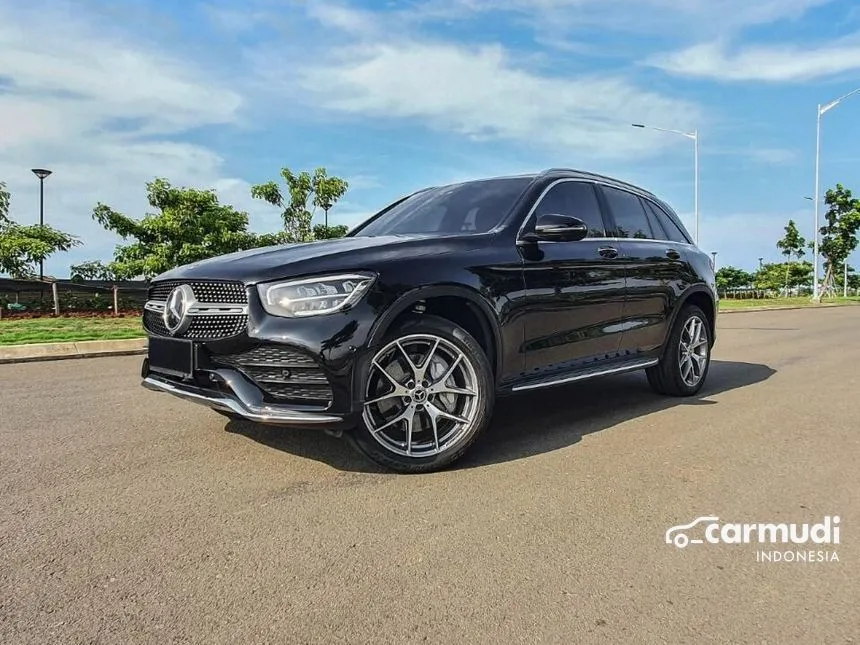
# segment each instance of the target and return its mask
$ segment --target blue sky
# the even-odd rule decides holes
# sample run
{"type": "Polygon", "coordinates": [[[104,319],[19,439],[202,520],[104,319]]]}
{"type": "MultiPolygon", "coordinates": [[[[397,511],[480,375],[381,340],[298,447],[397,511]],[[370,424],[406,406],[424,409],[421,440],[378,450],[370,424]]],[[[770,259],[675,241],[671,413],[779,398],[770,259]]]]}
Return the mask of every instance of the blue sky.
{"type": "MultiPolygon", "coordinates": [[[[21,222],[38,222],[38,182],[28,169],[39,166],[55,171],[46,182],[46,220],[81,236],[86,246],[50,259],[45,270],[65,277],[70,264],[86,259],[109,258],[117,241],[91,221],[92,206],[101,201],[138,218],[146,212],[144,182],[161,175],[178,185],[217,188],[222,200],[248,212],[255,231],[278,227],[278,211],[249,197],[250,184],[276,178],[282,165],[301,171],[323,166],[352,183],[345,200],[329,215],[334,223],[354,224],[402,194],[429,184],[562,166],[602,172],[642,185],[669,201],[693,230],[693,145],[688,138],[629,127],[633,122],[686,131],[698,129],[700,137],[700,247],[718,253],[717,262],[748,268],[779,257],[775,244],[790,217],[810,239],[813,221],[814,160],[816,107],[860,86],[860,6],[850,0],[473,0],[378,1],[220,0],[214,2],[131,0],[26,3],[0,0],[0,176],[13,192],[12,215],[21,222]]],[[[822,127],[822,191],[839,181],[859,192],[860,93],[824,115],[822,127]]]]}

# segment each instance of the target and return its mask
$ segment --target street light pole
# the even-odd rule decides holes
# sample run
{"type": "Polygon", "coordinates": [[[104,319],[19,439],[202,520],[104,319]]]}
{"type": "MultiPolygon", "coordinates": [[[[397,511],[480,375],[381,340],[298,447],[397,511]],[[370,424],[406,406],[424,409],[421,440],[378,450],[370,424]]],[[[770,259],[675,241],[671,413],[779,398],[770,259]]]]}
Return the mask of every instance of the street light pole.
{"type": "Polygon", "coordinates": [[[819,199],[820,159],[821,118],[826,112],[835,107],[841,102],[847,98],[859,92],[860,88],[857,88],[824,105],[818,103],[817,114],[816,141],[815,174],[815,188],[814,211],[815,215],[814,242],[813,246],[814,252],[814,273],[813,296],[814,301],[820,300],[819,275],[819,199]]]}
{"type": "MultiPolygon", "coordinates": [[[[44,169],[36,168],[31,171],[39,178],[40,184],[40,228],[44,228],[44,179],[53,173],[52,171],[44,169]]],[[[44,277],[43,258],[40,258],[39,264],[40,268],[40,281],[44,283],[44,277]]]]}
{"type": "Polygon", "coordinates": [[[699,138],[697,129],[692,132],[687,132],[642,124],[631,124],[633,127],[653,130],[675,134],[694,140],[694,202],[695,224],[695,242],[698,246],[699,238],[699,138]]]}
{"type": "Polygon", "coordinates": [[[820,300],[819,285],[819,197],[820,159],[820,139],[822,107],[819,103],[817,111],[816,145],[815,168],[815,188],[813,201],[814,203],[814,226],[813,263],[814,267],[813,286],[813,300],[817,301],[820,300]]]}
{"type": "Polygon", "coordinates": [[[699,239],[699,146],[698,131],[697,129],[691,134],[694,142],[694,202],[695,224],[695,241],[698,246],[699,239]]]}

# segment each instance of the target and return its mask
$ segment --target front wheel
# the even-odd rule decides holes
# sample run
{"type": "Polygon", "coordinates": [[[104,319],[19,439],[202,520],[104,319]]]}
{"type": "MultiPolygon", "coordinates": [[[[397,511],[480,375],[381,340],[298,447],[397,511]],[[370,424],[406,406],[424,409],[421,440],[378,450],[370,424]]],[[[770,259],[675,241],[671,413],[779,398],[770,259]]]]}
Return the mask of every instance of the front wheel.
{"type": "Polygon", "coordinates": [[[646,370],[648,381],[654,391],[659,393],[674,396],[692,396],[699,392],[705,381],[709,370],[711,345],[710,338],[710,329],[707,318],[701,309],[694,305],[687,305],[679,314],[668,340],[663,356],[659,364],[646,370]]]}
{"type": "Polygon", "coordinates": [[[408,320],[389,335],[370,360],[363,386],[364,401],[361,424],[352,434],[359,448],[375,462],[398,472],[419,473],[440,470],[461,458],[489,422],[494,404],[494,381],[489,361],[478,343],[466,330],[447,320],[429,315],[422,315],[408,320]]]}

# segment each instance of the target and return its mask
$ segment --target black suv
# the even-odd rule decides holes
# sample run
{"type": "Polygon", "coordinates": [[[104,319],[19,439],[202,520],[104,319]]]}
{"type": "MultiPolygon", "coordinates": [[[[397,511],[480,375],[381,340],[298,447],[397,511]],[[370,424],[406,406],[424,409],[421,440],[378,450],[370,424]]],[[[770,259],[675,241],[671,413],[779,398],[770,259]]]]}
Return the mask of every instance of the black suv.
{"type": "Polygon", "coordinates": [[[711,259],[695,246],[673,209],[649,192],[604,176],[567,169],[554,169],[536,174],[478,180],[421,190],[393,203],[339,239],[256,249],[217,257],[174,269],[152,280],[143,318],[150,341],[142,369],[143,386],[209,406],[229,417],[285,426],[314,426],[339,435],[345,431],[372,460],[399,472],[424,472],[439,469],[460,458],[489,423],[497,396],[644,368],[651,387],[662,395],[695,395],[706,380],[715,334],[717,296],[711,259]]]}

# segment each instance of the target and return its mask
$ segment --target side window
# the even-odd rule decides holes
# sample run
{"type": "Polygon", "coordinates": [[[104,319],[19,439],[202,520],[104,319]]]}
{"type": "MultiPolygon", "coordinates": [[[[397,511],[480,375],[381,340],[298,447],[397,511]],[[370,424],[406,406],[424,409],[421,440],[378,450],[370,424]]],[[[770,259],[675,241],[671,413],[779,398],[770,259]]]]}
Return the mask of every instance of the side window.
{"type": "Polygon", "coordinates": [[[618,232],[618,237],[629,238],[655,239],[654,234],[651,229],[645,210],[638,196],[631,193],[608,186],[603,186],[602,188],[615,221],[618,232]]]}
{"type": "Polygon", "coordinates": [[[691,244],[688,238],[668,215],[661,208],[649,201],[645,201],[648,207],[656,219],[661,223],[667,234],[669,240],[678,243],[691,244]]]}
{"type": "Polygon", "coordinates": [[[546,214],[556,214],[574,216],[584,221],[589,227],[588,237],[605,237],[605,228],[599,204],[594,186],[590,183],[578,181],[564,181],[552,187],[538,204],[535,215],[539,217],[546,214]]]}
{"type": "Polygon", "coordinates": [[[653,234],[653,238],[657,240],[666,241],[670,239],[664,229],[664,227],[658,219],[656,214],[648,200],[640,198],[644,208],[649,225],[653,234]]]}

